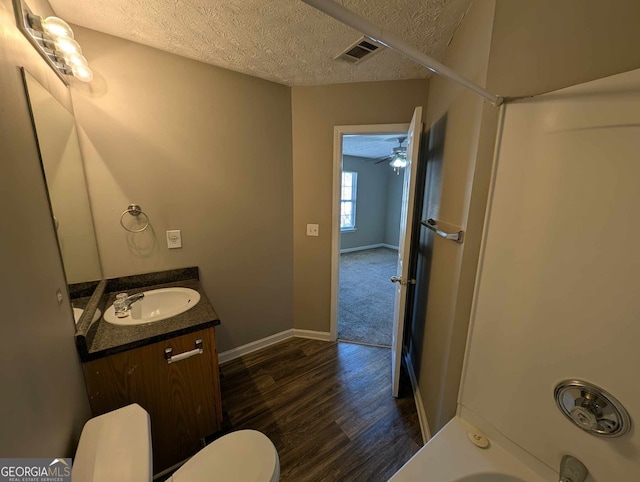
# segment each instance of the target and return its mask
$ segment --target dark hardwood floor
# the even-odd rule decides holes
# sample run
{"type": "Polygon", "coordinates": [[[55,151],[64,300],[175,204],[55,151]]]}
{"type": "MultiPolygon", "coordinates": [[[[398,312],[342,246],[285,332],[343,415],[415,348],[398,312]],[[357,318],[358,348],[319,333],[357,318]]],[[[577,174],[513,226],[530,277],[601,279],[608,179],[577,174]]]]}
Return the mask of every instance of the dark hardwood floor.
{"type": "Polygon", "coordinates": [[[386,481],[423,445],[414,401],[408,381],[404,385],[409,387],[397,400],[391,396],[390,349],[346,343],[334,343],[294,338],[222,365],[222,399],[228,431],[249,428],[262,431],[273,441],[279,453],[281,468],[281,481],[386,481]]]}

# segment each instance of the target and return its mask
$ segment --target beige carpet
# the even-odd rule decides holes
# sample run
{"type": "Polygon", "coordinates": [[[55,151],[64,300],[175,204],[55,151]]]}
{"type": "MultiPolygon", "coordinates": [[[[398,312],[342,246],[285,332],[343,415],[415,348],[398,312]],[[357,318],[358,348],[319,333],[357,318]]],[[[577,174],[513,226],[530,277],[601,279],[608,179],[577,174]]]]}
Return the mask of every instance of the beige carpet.
{"type": "Polygon", "coordinates": [[[396,274],[398,251],[386,248],[377,248],[367,250],[353,252],[340,255],[340,279],[338,329],[338,338],[342,340],[375,345],[390,346],[392,341],[393,309],[395,290],[395,286],[389,279],[396,274]]]}

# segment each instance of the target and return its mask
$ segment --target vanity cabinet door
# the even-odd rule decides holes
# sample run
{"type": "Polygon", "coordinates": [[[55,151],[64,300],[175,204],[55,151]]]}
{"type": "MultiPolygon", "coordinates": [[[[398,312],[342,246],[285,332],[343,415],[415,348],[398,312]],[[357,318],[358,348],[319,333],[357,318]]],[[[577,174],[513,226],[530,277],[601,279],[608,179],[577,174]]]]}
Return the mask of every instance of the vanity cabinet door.
{"type": "Polygon", "coordinates": [[[203,438],[220,430],[222,416],[217,358],[214,329],[206,329],[86,363],[84,368],[92,411],[95,416],[136,402],[150,413],[154,463],[154,473],[158,473],[186,459],[202,448],[203,438]],[[165,357],[165,349],[171,348],[175,361],[176,356],[194,350],[197,340],[202,340],[203,353],[169,363],[165,357]]]}

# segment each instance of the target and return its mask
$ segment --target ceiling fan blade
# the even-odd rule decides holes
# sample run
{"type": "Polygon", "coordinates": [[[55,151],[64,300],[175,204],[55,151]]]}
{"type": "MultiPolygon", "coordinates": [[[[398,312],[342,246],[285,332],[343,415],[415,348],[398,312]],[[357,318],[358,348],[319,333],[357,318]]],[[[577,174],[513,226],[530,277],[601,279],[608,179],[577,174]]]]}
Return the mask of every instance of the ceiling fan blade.
{"type": "MultiPolygon", "coordinates": [[[[378,164],[384,162],[390,162],[399,155],[404,154],[406,157],[406,146],[404,147],[401,145],[406,141],[407,137],[398,137],[397,140],[392,139],[398,142],[399,146],[394,148],[392,154],[378,158],[376,159],[374,164],[378,164]]],[[[386,140],[392,140],[391,138],[386,140]]]]}
{"type": "Polygon", "coordinates": [[[386,156],[382,158],[380,158],[373,164],[378,164],[384,162],[389,162],[392,158],[394,156],[386,156]]]}

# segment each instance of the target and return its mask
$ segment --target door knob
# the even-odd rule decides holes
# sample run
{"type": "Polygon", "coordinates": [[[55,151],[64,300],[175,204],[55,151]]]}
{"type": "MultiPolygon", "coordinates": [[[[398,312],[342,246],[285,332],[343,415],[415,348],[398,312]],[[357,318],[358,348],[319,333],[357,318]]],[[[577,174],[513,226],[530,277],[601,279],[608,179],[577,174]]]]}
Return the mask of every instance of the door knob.
{"type": "Polygon", "coordinates": [[[402,285],[413,284],[415,285],[416,284],[416,280],[414,279],[410,279],[407,281],[403,280],[402,277],[398,276],[393,276],[389,279],[394,283],[399,283],[402,285]]]}

